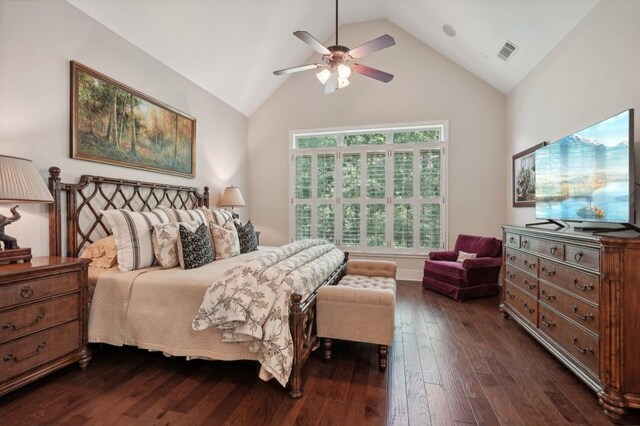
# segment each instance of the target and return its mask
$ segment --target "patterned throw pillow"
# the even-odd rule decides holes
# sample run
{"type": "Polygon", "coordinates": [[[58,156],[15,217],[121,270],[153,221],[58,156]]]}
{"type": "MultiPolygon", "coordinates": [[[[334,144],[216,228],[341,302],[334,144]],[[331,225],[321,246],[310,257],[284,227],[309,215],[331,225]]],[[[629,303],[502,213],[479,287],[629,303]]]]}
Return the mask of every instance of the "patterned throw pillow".
{"type": "Polygon", "coordinates": [[[223,259],[232,257],[240,254],[240,246],[237,232],[233,223],[230,219],[222,227],[212,222],[209,225],[215,249],[216,259],[223,259]]]}
{"type": "Polygon", "coordinates": [[[179,237],[179,228],[181,224],[191,232],[195,232],[201,224],[199,221],[193,221],[191,222],[170,223],[154,225],[153,229],[152,240],[153,248],[156,259],[160,266],[164,268],[172,268],[180,264],[178,247],[179,237]]]}
{"type": "Polygon", "coordinates": [[[188,229],[184,224],[179,224],[179,238],[178,249],[180,266],[184,269],[194,269],[209,263],[214,261],[211,239],[206,224],[200,224],[198,228],[193,232],[188,229]]]}
{"type": "Polygon", "coordinates": [[[164,206],[158,206],[158,210],[159,209],[166,213],[170,223],[189,222],[193,221],[197,221],[204,224],[208,223],[204,211],[201,209],[197,209],[189,210],[169,208],[164,206]]]}
{"type": "Polygon", "coordinates": [[[125,210],[103,210],[101,212],[106,218],[111,227],[115,240],[117,250],[118,266],[123,271],[129,271],[151,266],[155,263],[155,256],[153,251],[151,234],[154,225],[169,222],[167,215],[161,210],[156,209],[149,212],[133,212],[125,210]]]}
{"type": "Polygon", "coordinates": [[[473,259],[477,258],[477,254],[475,253],[468,253],[463,251],[459,251],[459,253],[458,257],[456,261],[460,263],[462,263],[467,259],[473,259]]]}
{"type": "Polygon", "coordinates": [[[240,247],[240,253],[242,254],[257,250],[258,243],[257,242],[257,237],[253,226],[249,220],[244,226],[240,224],[235,223],[236,230],[237,230],[240,247]]]}
{"type": "Polygon", "coordinates": [[[204,214],[206,219],[206,223],[215,222],[215,218],[212,212],[212,210],[207,207],[199,207],[198,210],[201,210],[204,214]]]}

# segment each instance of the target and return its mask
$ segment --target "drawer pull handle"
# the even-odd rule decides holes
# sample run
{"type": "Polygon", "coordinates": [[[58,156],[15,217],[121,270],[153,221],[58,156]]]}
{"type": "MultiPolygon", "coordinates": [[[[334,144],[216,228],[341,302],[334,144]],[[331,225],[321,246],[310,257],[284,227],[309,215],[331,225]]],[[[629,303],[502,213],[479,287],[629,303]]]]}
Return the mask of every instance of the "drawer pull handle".
{"type": "Polygon", "coordinates": [[[576,262],[580,262],[584,254],[581,250],[580,252],[577,252],[574,256],[574,258],[576,262]]]}
{"type": "Polygon", "coordinates": [[[6,362],[10,361],[19,362],[37,355],[46,347],[46,341],[41,341],[35,351],[27,355],[21,356],[23,357],[18,357],[12,354],[8,354],[4,356],[4,361],[6,362]]]}
{"type": "Polygon", "coordinates": [[[12,328],[14,331],[17,330],[29,327],[36,324],[42,319],[45,317],[45,311],[42,307],[40,311],[37,315],[34,320],[28,323],[24,324],[18,326],[9,322],[2,324],[2,329],[8,329],[12,328]]]}
{"type": "Polygon", "coordinates": [[[545,327],[550,328],[554,327],[557,325],[552,321],[546,322],[544,321],[545,317],[546,316],[542,315],[541,316],[540,320],[545,327]]]}
{"type": "Polygon", "coordinates": [[[526,260],[523,260],[523,263],[525,266],[528,265],[528,260],[524,259],[526,260]]]}
{"type": "Polygon", "coordinates": [[[32,297],[34,293],[33,289],[29,286],[26,286],[22,288],[20,292],[21,297],[27,299],[32,297]]]}
{"type": "Polygon", "coordinates": [[[512,299],[515,298],[515,294],[513,294],[507,290],[506,293],[508,298],[512,299]]]}
{"type": "Polygon", "coordinates": [[[535,268],[536,267],[536,263],[535,262],[528,265],[530,269],[531,268],[535,268]]]}
{"type": "Polygon", "coordinates": [[[578,308],[576,305],[572,305],[571,310],[572,308],[572,313],[579,318],[585,321],[592,320],[594,319],[594,317],[593,313],[589,313],[585,315],[582,315],[578,314],[578,308]]]}
{"type": "Polygon", "coordinates": [[[544,267],[542,267],[541,272],[548,276],[551,276],[556,274],[556,271],[554,270],[546,270],[546,268],[544,267]]]}
{"type": "Polygon", "coordinates": [[[511,272],[507,272],[507,276],[512,279],[516,277],[516,274],[511,272]]]}
{"type": "Polygon", "coordinates": [[[578,339],[574,336],[571,337],[573,346],[578,349],[581,353],[585,354],[588,352],[593,354],[594,352],[593,348],[590,347],[582,348],[576,343],[578,343],[578,339]]]}
{"type": "Polygon", "coordinates": [[[526,286],[530,289],[534,289],[536,286],[535,282],[534,284],[530,284],[526,278],[524,281],[525,286],[526,286]]]}
{"type": "Polygon", "coordinates": [[[573,278],[572,281],[573,286],[578,289],[585,292],[594,288],[594,285],[591,283],[589,283],[583,286],[579,285],[578,286],[578,282],[577,278],[573,278]]]}
{"type": "Polygon", "coordinates": [[[516,256],[514,255],[510,255],[508,256],[509,260],[514,261],[516,260],[516,256]]]}
{"type": "Polygon", "coordinates": [[[556,246],[552,246],[551,248],[550,246],[550,253],[553,255],[555,255],[557,250],[557,247],[556,246]]]}
{"type": "Polygon", "coordinates": [[[509,243],[514,243],[515,241],[515,239],[512,235],[509,239],[509,243]]]}
{"type": "Polygon", "coordinates": [[[545,295],[545,289],[541,290],[541,296],[545,299],[549,301],[555,299],[556,299],[556,295],[554,294],[549,295],[545,295]]]}
{"type": "Polygon", "coordinates": [[[522,247],[527,247],[528,243],[529,243],[528,240],[523,240],[522,243],[522,247]]]}
{"type": "Polygon", "coordinates": [[[523,303],[523,307],[528,313],[532,313],[535,312],[535,308],[532,308],[528,306],[527,302],[525,302],[523,303]]]}

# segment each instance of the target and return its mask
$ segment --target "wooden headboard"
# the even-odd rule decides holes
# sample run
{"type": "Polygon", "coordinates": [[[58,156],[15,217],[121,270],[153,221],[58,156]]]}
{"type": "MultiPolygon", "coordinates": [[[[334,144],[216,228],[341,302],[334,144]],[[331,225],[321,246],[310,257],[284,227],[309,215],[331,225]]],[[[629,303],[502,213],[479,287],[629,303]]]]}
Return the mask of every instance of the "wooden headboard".
{"type": "Polygon", "coordinates": [[[61,183],[59,167],[50,167],[49,188],[55,201],[49,208],[49,252],[51,256],[62,256],[62,240],[63,194],[66,201],[64,212],[66,219],[66,257],[77,257],[86,246],[111,233],[109,227],[103,220],[103,216],[99,211],[110,209],[125,209],[131,211],[149,211],[160,205],[173,208],[186,209],[209,205],[208,187],[200,194],[197,188],[136,181],[89,175],[82,175],[77,183],[61,183]]]}

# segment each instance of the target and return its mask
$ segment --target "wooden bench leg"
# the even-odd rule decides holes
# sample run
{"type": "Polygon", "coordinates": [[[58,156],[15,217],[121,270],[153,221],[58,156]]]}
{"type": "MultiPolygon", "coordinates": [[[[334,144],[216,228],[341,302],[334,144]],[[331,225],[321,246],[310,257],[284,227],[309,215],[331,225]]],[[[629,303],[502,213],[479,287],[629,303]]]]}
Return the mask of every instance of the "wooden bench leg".
{"type": "Polygon", "coordinates": [[[388,358],[388,346],[386,345],[378,345],[379,359],[379,371],[383,372],[386,370],[388,358]]]}
{"type": "Polygon", "coordinates": [[[327,338],[323,338],[323,361],[327,363],[331,361],[332,355],[332,340],[327,338]]]}

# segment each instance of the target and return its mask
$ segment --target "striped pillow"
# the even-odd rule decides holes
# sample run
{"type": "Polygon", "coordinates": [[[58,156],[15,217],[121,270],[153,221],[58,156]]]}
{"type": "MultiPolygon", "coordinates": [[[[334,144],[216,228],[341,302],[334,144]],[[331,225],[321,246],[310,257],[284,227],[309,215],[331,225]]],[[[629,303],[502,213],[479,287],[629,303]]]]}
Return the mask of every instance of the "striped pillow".
{"type": "Polygon", "coordinates": [[[169,208],[164,206],[158,206],[158,210],[159,209],[166,213],[170,223],[186,222],[197,221],[204,224],[208,224],[205,214],[203,210],[199,209],[188,210],[178,209],[169,208]]]}
{"type": "Polygon", "coordinates": [[[214,220],[212,221],[215,223],[219,226],[224,226],[227,221],[233,221],[232,213],[230,211],[222,209],[213,209],[211,211],[213,215],[214,220]]]}
{"type": "Polygon", "coordinates": [[[117,252],[119,268],[123,271],[129,271],[151,266],[155,263],[155,258],[152,243],[152,230],[154,225],[162,223],[168,223],[169,219],[164,211],[155,209],[150,212],[133,212],[125,210],[103,210],[101,212],[106,218],[111,227],[115,240],[117,252]]]}

